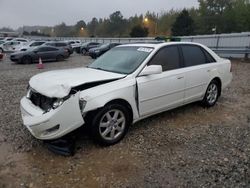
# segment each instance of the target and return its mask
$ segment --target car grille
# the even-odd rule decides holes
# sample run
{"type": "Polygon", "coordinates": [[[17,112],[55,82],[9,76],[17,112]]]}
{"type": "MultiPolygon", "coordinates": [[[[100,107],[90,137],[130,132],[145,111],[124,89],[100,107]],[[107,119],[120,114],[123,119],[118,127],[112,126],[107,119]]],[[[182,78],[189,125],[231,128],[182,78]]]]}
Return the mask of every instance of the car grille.
{"type": "Polygon", "coordinates": [[[30,95],[30,99],[32,103],[36,106],[40,107],[42,110],[47,111],[51,109],[54,101],[57,99],[53,98],[50,98],[43,95],[39,93],[32,91],[31,91],[30,95]]]}

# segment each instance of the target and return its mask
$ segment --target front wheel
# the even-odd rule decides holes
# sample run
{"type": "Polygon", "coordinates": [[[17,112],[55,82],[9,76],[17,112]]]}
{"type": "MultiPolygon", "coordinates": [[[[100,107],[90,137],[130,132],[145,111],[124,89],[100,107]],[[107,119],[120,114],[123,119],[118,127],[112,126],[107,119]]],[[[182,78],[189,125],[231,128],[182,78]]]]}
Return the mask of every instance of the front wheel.
{"type": "Polygon", "coordinates": [[[91,130],[94,140],[98,143],[102,145],[106,145],[106,146],[115,144],[119,142],[126,135],[130,122],[129,118],[129,114],[127,108],[119,104],[111,104],[104,107],[98,111],[92,120],[91,126],[91,130]]]}
{"type": "Polygon", "coordinates": [[[206,91],[205,95],[202,101],[202,104],[207,107],[211,107],[215,105],[218,99],[219,95],[219,90],[220,90],[218,82],[216,80],[212,80],[208,86],[207,90],[206,91]]]}

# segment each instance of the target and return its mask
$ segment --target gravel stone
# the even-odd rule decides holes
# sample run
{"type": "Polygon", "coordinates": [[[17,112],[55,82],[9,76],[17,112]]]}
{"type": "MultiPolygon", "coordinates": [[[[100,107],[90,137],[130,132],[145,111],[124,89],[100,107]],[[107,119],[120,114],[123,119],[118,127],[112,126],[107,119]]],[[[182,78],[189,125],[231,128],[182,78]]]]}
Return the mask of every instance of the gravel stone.
{"type": "Polygon", "coordinates": [[[190,104],[179,108],[150,117],[131,126],[127,136],[119,143],[110,147],[102,147],[95,145],[85,132],[79,132],[80,136],[77,141],[77,153],[71,157],[62,157],[48,151],[44,144],[33,137],[22,124],[19,106],[20,99],[26,94],[26,88],[30,77],[38,73],[52,70],[74,68],[88,65],[92,60],[88,57],[75,54],[66,61],[45,64],[45,69],[36,69],[36,65],[17,65],[6,59],[0,63],[0,152],[0,187],[234,187],[250,187],[250,63],[238,60],[232,60],[234,78],[230,87],[224,90],[217,104],[212,108],[203,108],[197,103],[190,104]]]}

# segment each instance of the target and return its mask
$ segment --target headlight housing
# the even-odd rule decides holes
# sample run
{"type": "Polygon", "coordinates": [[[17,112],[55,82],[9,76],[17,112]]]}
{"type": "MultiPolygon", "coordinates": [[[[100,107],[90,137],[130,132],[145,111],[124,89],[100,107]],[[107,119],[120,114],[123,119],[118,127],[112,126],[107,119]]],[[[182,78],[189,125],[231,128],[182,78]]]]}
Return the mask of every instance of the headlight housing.
{"type": "Polygon", "coordinates": [[[64,101],[64,99],[57,99],[53,102],[52,106],[54,110],[55,109],[62,105],[64,101]]]}
{"type": "Polygon", "coordinates": [[[79,105],[82,116],[84,113],[84,109],[86,105],[87,101],[83,99],[80,99],[79,101],[79,105]]]}

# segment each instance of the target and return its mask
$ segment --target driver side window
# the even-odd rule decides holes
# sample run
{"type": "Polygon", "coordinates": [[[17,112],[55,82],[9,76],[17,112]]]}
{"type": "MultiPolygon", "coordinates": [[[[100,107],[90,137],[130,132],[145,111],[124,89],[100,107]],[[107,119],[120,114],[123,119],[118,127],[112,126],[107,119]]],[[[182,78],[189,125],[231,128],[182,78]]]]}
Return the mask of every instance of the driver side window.
{"type": "Polygon", "coordinates": [[[149,65],[160,65],[162,66],[162,70],[165,71],[177,69],[181,67],[180,64],[180,60],[179,51],[177,46],[167,46],[169,47],[165,47],[159,50],[154,57],[150,60],[149,65]]]}

